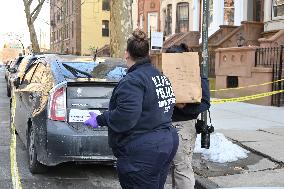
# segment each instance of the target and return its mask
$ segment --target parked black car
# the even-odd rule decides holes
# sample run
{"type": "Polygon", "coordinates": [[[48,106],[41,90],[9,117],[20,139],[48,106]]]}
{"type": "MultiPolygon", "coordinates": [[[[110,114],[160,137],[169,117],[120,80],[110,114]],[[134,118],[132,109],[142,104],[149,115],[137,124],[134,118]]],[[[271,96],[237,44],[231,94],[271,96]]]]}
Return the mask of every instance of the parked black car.
{"type": "Polygon", "coordinates": [[[32,63],[34,61],[40,56],[36,55],[27,55],[29,56],[21,57],[21,58],[17,66],[14,67],[14,69],[7,69],[10,71],[8,76],[7,79],[7,96],[10,98],[13,87],[13,83],[16,78],[22,78],[23,74],[24,76],[25,71],[32,63]]]}
{"type": "Polygon", "coordinates": [[[19,65],[20,65],[21,62],[24,57],[22,56],[20,56],[14,60],[11,60],[8,67],[7,68],[5,73],[5,77],[6,81],[8,80],[11,73],[16,73],[19,65]]]}
{"type": "Polygon", "coordinates": [[[32,173],[39,173],[45,170],[46,166],[53,166],[63,162],[74,161],[89,161],[103,163],[113,163],[115,159],[108,145],[108,136],[106,127],[101,127],[97,129],[93,129],[84,125],[84,120],[88,119],[90,110],[99,113],[105,111],[108,107],[109,99],[113,89],[117,82],[122,76],[125,69],[121,60],[107,60],[103,63],[92,62],[92,58],[88,59],[75,56],[44,55],[33,63],[26,71],[22,79],[14,81],[17,88],[14,93],[16,102],[15,119],[14,121],[17,133],[27,148],[29,156],[29,168],[32,173]]]}

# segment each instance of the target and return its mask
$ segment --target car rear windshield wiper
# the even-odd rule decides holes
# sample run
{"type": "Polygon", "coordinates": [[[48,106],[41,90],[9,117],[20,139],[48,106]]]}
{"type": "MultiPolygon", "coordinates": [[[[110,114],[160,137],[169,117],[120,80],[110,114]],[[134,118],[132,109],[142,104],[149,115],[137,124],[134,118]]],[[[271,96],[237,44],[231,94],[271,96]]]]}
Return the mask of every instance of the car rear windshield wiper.
{"type": "Polygon", "coordinates": [[[62,65],[68,70],[76,77],[78,77],[78,73],[85,75],[89,78],[90,78],[94,77],[92,75],[88,73],[77,69],[73,67],[63,63],[62,65]]]}

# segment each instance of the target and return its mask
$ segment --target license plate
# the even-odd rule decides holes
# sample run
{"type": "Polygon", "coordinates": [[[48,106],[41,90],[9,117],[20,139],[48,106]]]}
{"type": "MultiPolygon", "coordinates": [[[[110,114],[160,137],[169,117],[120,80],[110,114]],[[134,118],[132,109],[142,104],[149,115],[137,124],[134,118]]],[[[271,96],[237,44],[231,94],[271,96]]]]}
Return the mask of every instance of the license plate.
{"type": "Polygon", "coordinates": [[[99,115],[101,115],[101,112],[98,110],[85,110],[75,109],[71,109],[69,113],[69,122],[76,123],[80,123],[84,122],[90,118],[90,116],[89,112],[93,112],[99,115]]]}

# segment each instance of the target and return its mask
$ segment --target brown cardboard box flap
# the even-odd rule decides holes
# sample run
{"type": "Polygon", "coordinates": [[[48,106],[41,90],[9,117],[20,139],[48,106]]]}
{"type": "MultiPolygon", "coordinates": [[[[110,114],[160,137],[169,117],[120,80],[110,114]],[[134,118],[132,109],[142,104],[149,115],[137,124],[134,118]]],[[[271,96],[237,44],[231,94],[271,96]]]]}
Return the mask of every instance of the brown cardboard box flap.
{"type": "Polygon", "coordinates": [[[162,53],[162,68],[159,70],[162,70],[163,74],[169,78],[173,87],[177,102],[178,103],[200,103],[202,95],[201,84],[200,71],[199,60],[199,56],[197,52],[188,52],[184,53],[162,53]]]}

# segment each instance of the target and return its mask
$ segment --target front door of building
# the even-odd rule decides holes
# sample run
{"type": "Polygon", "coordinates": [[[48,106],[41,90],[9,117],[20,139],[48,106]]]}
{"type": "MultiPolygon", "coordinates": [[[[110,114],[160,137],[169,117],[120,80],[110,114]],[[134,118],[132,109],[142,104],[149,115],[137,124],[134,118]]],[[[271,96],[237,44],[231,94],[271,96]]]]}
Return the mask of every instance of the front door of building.
{"type": "Polygon", "coordinates": [[[263,22],[264,18],[264,0],[252,0],[254,1],[253,20],[253,21],[262,22],[263,22]]]}

